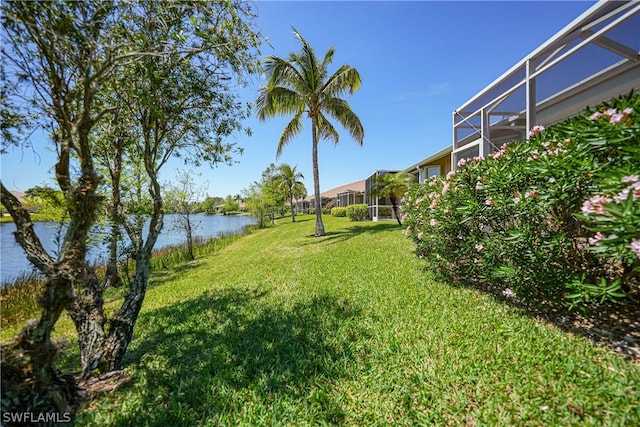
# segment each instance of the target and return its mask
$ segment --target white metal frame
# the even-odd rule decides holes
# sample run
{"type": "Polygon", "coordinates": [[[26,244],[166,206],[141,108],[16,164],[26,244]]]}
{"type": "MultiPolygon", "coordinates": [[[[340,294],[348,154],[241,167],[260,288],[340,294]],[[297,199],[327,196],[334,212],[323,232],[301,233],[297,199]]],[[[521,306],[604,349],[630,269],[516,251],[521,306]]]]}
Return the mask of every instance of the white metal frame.
{"type": "Polygon", "coordinates": [[[527,137],[526,131],[538,124],[547,125],[577,113],[590,103],[598,103],[632,90],[640,90],[640,52],[614,39],[611,31],[624,25],[635,26],[640,41],[640,26],[636,26],[640,10],[640,0],[626,1],[600,1],[593,6],[458,109],[453,112],[453,131],[452,168],[456,170],[458,160],[463,157],[463,153],[472,151],[483,157],[498,149],[498,145],[492,135],[497,131],[510,129],[520,137],[527,137]],[[590,44],[597,45],[620,56],[619,61],[564,89],[543,100],[538,100],[536,95],[536,79],[590,44]],[[524,88],[525,94],[525,105],[522,111],[498,111],[502,102],[524,88]],[[518,81],[496,95],[491,93],[515,77],[518,81]],[[468,135],[459,136],[459,130],[471,131],[468,135]],[[479,108],[469,108],[480,104],[479,108]]]}

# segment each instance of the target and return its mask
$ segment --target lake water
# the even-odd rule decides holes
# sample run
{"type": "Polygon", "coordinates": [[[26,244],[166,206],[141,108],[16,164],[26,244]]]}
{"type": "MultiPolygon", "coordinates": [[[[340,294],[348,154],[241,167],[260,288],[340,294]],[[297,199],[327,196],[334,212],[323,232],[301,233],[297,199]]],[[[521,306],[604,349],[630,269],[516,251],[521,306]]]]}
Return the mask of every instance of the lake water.
{"type": "MultiPolygon", "coordinates": [[[[14,223],[2,223],[0,227],[0,283],[11,281],[19,275],[33,270],[23,250],[16,242],[13,234],[16,228],[14,223]]],[[[253,217],[242,215],[192,215],[193,224],[198,224],[198,228],[193,231],[193,236],[207,239],[217,237],[222,235],[240,233],[244,227],[257,223],[253,217]]],[[[187,242],[183,232],[177,231],[173,226],[178,218],[176,215],[165,215],[163,230],[155,246],[156,249],[169,246],[180,245],[187,242]]],[[[50,255],[57,250],[56,237],[58,233],[56,223],[34,223],[34,230],[41,240],[43,245],[50,255]]],[[[105,263],[108,258],[108,250],[105,244],[91,247],[88,257],[90,261],[105,263]]]]}

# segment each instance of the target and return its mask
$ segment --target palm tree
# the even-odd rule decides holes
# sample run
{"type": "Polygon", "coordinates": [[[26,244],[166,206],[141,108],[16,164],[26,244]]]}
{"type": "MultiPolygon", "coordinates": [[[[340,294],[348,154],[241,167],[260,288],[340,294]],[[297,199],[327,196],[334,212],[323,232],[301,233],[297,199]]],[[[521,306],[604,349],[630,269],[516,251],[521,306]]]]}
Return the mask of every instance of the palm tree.
{"type": "Polygon", "coordinates": [[[328,50],[321,61],[316,57],[311,45],[293,28],[294,33],[302,45],[300,53],[289,53],[289,60],[269,55],[263,63],[263,70],[268,79],[267,84],[261,88],[256,102],[258,119],[263,120],[280,115],[294,115],[285,128],[280,138],[277,149],[277,159],[281,154],[284,146],[291,142],[302,130],[302,121],[304,112],[311,120],[313,177],[316,206],[316,237],[325,235],[322,215],[319,178],[317,145],[320,139],[328,139],[337,145],[339,138],[338,132],[329,121],[329,117],[334,119],[345,128],[359,145],[363,144],[364,130],[360,120],[346,101],[339,97],[345,93],[353,94],[361,85],[361,79],[357,70],[349,65],[343,65],[329,77],[327,67],[333,62],[334,48],[328,50]]]}
{"type": "Polygon", "coordinates": [[[292,222],[295,222],[295,214],[293,201],[294,197],[298,197],[302,193],[306,193],[306,189],[300,180],[304,178],[303,174],[296,170],[297,166],[292,167],[288,164],[283,164],[278,167],[278,172],[276,176],[278,188],[284,192],[289,200],[290,204],[292,222]]]}
{"type": "Polygon", "coordinates": [[[393,212],[399,225],[402,225],[400,217],[398,213],[398,207],[397,203],[403,196],[410,187],[416,183],[416,179],[415,176],[406,172],[399,172],[397,173],[388,173],[373,178],[372,186],[369,191],[370,195],[376,197],[388,197],[391,201],[393,212]]]}

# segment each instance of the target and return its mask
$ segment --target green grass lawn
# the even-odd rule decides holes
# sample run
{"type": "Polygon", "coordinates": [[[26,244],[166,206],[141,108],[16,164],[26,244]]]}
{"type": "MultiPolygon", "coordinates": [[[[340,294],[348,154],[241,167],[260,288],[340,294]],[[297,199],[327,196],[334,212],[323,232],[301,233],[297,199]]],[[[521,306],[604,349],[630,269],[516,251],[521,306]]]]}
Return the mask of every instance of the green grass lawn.
{"type": "MultiPolygon", "coordinates": [[[[302,217],[295,225],[284,219],[275,227],[247,235],[218,252],[176,269],[155,273],[125,362],[132,379],[119,390],[88,403],[78,415],[78,425],[413,425],[636,425],[640,424],[640,368],[601,347],[522,314],[487,295],[436,281],[412,251],[412,246],[395,223],[352,223],[343,218],[324,217],[328,233],[325,238],[315,238],[313,217],[302,217]]],[[[71,345],[66,356],[66,368],[78,369],[69,362],[77,357],[71,345]]],[[[64,322],[58,332],[64,336],[72,335],[64,322]]]]}

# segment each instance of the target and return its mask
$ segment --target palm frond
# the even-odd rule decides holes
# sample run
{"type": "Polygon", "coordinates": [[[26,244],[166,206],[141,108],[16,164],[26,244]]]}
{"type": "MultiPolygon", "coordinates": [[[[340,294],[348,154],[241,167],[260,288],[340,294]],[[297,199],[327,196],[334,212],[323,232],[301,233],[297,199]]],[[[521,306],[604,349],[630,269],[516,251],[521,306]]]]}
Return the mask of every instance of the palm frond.
{"type": "Polygon", "coordinates": [[[352,137],[359,145],[363,145],[364,137],[364,129],[358,116],[353,111],[347,102],[343,99],[332,97],[322,99],[321,110],[336,120],[349,132],[352,137]]]}
{"type": "Polygon", "coordinates": [[[326,118],[322,113],[320,113],[317,120],[318,134],[319,139],[330,140],[335,145],[337,145],[339,141],[339,135],[334,127],[326,118]]]}
{"type": "Polygon", "coordinates": [[[282,153],[284,147],[290,143],[302,130],[302,115],[303,111],[298,111],[284,129],[279,141],[276,154],[276,158],[279,158],[282,153]]]}
{"type": "Polygon", "coordinates": [[[268,76],[268,84],[276,86],[282,86],[291,87],[296,85],[296,81],[304,80],[298,71],[290,62],[275,56],[268,56],[263,62],[262,67],[262,72],[268,76]]]}
{"type": "Polygon", "coordinates": [[[340,67],[335,73],[331,75],[322,88],[322,93],[334,97],[338,96],[346,92],[352,94],[360,88],[362,83],[360,73],[354,68],[345,64],[340,67]]]}
{"type": "Polygon", "coordinates": [[[260,88],[258,97],[255,104],[258,117],[261,121],[274,116],[281,115],[296,114],[304,110],[305,104],[305,100],[300,98],[298,93],[288,88],[277,86],[267,86],[260,88]]]}
{"type": "Polygon", "coordinates": [[[303,72],[310,92],[316,92],[320,89],[323,80],[326,75],[326,65],[321,64],[318,60],[312,47],[299,33],[294,27],[294,33],[303,46],[299,55],[291,55],[291,59],[298,64],[300,68],[303,72]]]}

